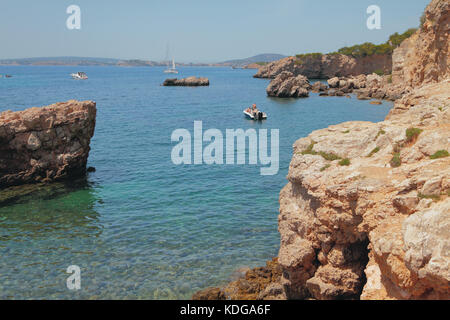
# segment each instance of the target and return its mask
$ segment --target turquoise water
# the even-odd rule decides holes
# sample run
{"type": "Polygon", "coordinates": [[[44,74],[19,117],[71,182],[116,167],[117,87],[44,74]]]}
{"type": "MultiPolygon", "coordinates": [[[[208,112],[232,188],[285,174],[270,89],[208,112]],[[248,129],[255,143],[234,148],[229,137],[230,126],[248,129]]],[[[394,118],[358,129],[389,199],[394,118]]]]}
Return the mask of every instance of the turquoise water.
{"type": "Polygon", "coordinates": [[[96,101],[98,110],[95,135],[92,140],[88,165],[97,168],[96,172],[88,174],[87,180],[41,187],[32,193],[3,203],[0,209],[0,299],[73,299],[168,299],[189,298],[196,290],[225,283],[237,268],[259,266],[277,254],[280,239],[277,231],[278,193],[284,185],[294,141],[314,130],[345,121],[356,120],[381,121],[389,111],[391,104],[374,106],[365,101],[335,97],[319,97],[313,93],[309,99],[285,100],[267,98],[264,92],[269,80],[253,79],[254,71],[223,68],[182,68],[178,77],[195,75],[209,77],[212,86],[199,88],[160,87],[166,76],[160,68],[79,67],[0,67],[0,74],[13,73],[13,79],[0,78],[0,110],[18,110],[72,99],[96,101]],[[192,132],[194,120],[203,120],[203,129],[274,128],[280,130],[280,170],[276,176],[261,176],[258,165],[211,165],[174,166],[170,157],[173,145],[170,139],[173,129],[185,128],[192,132]],[[71,291],[66,288],[66,267],[77,264],[81,269],[81,291],[71,291]],[[243,118],[242,110],[254,102],[270,116],[264,123],[254,123],[243,118]],[[87,71],[89,81],[71,81],[69,74],[78,71],[87,71]]]}

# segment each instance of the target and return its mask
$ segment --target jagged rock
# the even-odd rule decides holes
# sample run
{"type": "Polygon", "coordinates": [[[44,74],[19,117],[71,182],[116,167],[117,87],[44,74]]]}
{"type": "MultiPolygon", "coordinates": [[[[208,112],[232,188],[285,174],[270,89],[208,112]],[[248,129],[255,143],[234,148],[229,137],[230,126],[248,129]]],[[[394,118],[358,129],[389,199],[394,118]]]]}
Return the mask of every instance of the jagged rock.
{"type": "Polygon", "coordinates": [[[308,79],[304,76],[300,75],[294,77],[292,73],[285,71],[278,75],[269,85],[266,90],[268,96],[275,97],[285,98],[290,97],[297,97],[297,98],[310,96],[308,90],[311,89],[311,86],[308,79]]]}
{"type": "Polygon", "coordinates": [[[95,129],[96,109],[96,102],[88,101],[80,102],[72,100],[67,102],[59,103],[40,108],[36,107],[17,112],[7,111],[0,114],[0,188],[15,185],[37,182],[46,182],[83,176],[86,172],[86,165],[90,149],[89,145],[95,129]]]}
{"type": "Polygon", "coordinates": [[[192,300],[205,300],[203,301],[210,300],[226,300],[226,297],[223,291],[219,288],[208,288],[203,290],[199,291],[193,295],[192,300]]]}
{"type": "Polygon", "coordinates": [[[393,53],[393,66],[392,79],[394,84],[401,84],[405,86],[417,87],[429,83],[433,83],[445,80],[448,76],[450,63],[450,19],[449,15],[450,7],[450,2],[447,0],[433,0],[426,8],[424,14],[425,19],[421,29],[412,36],[404,41],[393,53]]]}
{"type": "Polygon", "coordinates": [[[334,78],[329,79],[327,82],[330,88],[335,88],[339,87],[339,83],[340,81],[338,77],[334,77],[334,78]]]}
{"type": "Polygon", "coordinates": [[[297,298],[333,299],[350,298],[377,299],[421,299],[430,298],[449,299],[448,266],[450,262],[445,250],[449,236],[440,227],[448,229],[450,178],[450,157],[429,159],[438,150],[450,150],[450,131],[446,128],[450,122],[449,80],[437,84],[425,86],[405,95],[402,99],[398,100],[385,121],[379,123],[359,122],[349,122],[316,131],[296,142],[288,176],[289,183],[280,193],[279,229],[281,236],[279,259],[283,271],[282,282],[288,299],[297,298]],[[403,164],[397,168],[389,168],[388,164],[397,145],[402,145],[400,155],[403,164]],[[407,143],[406,128],[417,127],[423,130],[413,145],[407,143]],[[421,275],[421,267],[432,247],[436,249],[436,257],[421,275]],[[350,166],[339,166],[339,160],[329,161],[323,157],[331,154],[350,159],[350,166]],[[423,199],[420,195],[439,195],[439,200],[423,199]],[[416,228],[427,230],[428,225],[437,227],[429,229],[430,235],[421,234],[416,228]],[[406,224],[407,215],[423,219],[406,224]],[[420,248],[424,239],[434,239],[429,246],[420,248]],[[423,258],[407,258],[418,256],[417,252],[423,253],[423,258]],[[408,224],[408,237],[403,238],[408,224]],[[427,219],[432,216],[437,218],[433,222],[427,219]],[[412,236],[418,237],[418,241],[410,240],[412,236]],[[364,272],[368,280],[364,284],[364,272]]]}
{"type": "Polygon", "coordinates": [[[182,79],[173,78],[171,79],[166,79],[163,84],[163,86],[209,86],[209,80],[210,79],[201,77],[199,78],[192,76],[194,77],[190,77],[182,79]]]}
{"type": "Polygon", "coordinates": [[[314,83],[311,88],[312,91],[317,93],[319,92],[323,92],[328,90],[328,89],[327,85],[320,81],[318,81],[314,83]]]}
{"type": "Polygon", "coordinates": [[[270,300],[283,300],[287,298],[283,286],[280,282],[281,274],[281,268],[276,257],[270,261],[267,262],[265,267],[259,267],[246,271],[244,277],[243,277],[231,282],[223,288],[210,288],[197,292],[193,297],[194,300],[270,300]]]}
{"type": "Polygon", "coordinates": [[[448,299],[450,292],[449,284],[450,278],[450,201],[446,201],[438,204],[431,209],[422,213],[417,213],[410,216],[405,219],[402,226],[402,230],[405,255],[405,263],[408,269],[418,275],[419,282],[424,283],[422,288],[433,288],[434,294],[431,298],[438,299],[448,299]]]}

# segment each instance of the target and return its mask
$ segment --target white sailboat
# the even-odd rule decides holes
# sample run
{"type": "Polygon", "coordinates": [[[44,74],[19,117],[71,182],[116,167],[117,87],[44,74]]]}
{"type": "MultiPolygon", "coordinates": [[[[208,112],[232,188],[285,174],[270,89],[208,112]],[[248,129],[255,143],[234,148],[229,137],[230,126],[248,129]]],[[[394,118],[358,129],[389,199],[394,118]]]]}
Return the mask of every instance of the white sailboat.
{"type": "Polygon", "coordinates": [[[177,71],[176,66],[173,58],[172,61],[172,66],[168,65],[168,67],[165,71],[164,69],[164,73],[178,74],[178,69],[177,71]]]}

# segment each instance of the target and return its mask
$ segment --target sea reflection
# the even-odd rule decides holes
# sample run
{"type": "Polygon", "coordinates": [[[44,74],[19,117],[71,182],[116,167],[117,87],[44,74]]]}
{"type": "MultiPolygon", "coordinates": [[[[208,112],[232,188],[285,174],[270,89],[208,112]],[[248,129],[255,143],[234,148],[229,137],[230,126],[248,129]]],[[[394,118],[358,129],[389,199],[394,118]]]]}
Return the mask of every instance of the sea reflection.
{"type": "Polygon", "coordinates": [[[0,191],[0,257],[0,299],[17,298],[35,298],[37,292],[48,297],[66,290],[65,285],[66,269],[69,265],[79,263],[94,254],[98,239],[102,233],[103,228],[100,222],[100,215],[94,210],[97,203],[101,202],[95,190],[86,179],[63,183],[29,185],[5,189],[0,191]],[[28,294],[30,287],[37,290],[32,296],[28,294]]]}

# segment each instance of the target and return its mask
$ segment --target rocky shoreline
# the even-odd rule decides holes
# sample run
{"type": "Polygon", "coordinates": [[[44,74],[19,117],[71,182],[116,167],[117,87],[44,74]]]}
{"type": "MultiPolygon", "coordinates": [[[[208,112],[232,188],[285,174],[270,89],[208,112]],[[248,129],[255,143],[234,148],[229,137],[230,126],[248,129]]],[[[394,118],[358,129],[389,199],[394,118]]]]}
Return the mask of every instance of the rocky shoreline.
{"type": "Polygon", "coordinates": [[[96,118],[96,103],[92,101],[78,101],[73,100],[39,108],[32,108],[17,112],[5,111],[0,114],[0,188],[30,183],[55,181],[80,177],[86,174],[86,166],[90,148],[90,141],[94,133],[96,118]]]}
{"type": "Polygon", "coordinates": [[[326,84],[320,81],[315,82],[311,85],[310,81],[305,76],[299,75],[296,76],[292,73],[288,71],[283,71],[272,80],[266,89],[267,95],[271,97],[288,98],[300,98],[309,97],[309,92],[319,93],[320,96],[341,96],[350,97],[349,94],[353,93],[361,100],[368,100],[373,99],[394,101],[399,99],[405,94],[411,91],[411,87],[406,87],[402,85],[396,85],[392,83],[392,76],[380,76],[376,74],[366,75],[362,74],[355,77],[334,77],[328,80],[326,84]]]}
{"type": "MultiPolygon", "coordinates": [[[[235,282],[223,288],[214,288],[215,295],[225,299],[421,299],[450,299],[450,95],[450,38],[450,3],[445,0],[432,0],[426,9],[422,27],[394,51],[392,62],[393,77],[372,75],[342,75],[330,78],[327,84],[310,84],[305,76],[280,68],[275,73],[274,64],[264,69],[274,71],[266,76],[275,78],[267,89],[268,96],[287,97],[300,97],[311,91],[339,95],[354,92],[361,99],[389,99],[395,101],[395,105],[384,121],[377,123],[356,121],[343,123],[312,132],[309,136],[295,142],[286,185],[280,192],[280,211],[278,222],[281,241],[276,267],[282,274],[263,286],[252,286],[249,281],[258,269],[248,271],[238,287],[250,288],[249,291],[239,290],[240,295],[229,294],[228,286],[236,287],[235,282]]],[[[197,299],[208,296],[199,294],[197,299]]]]}

